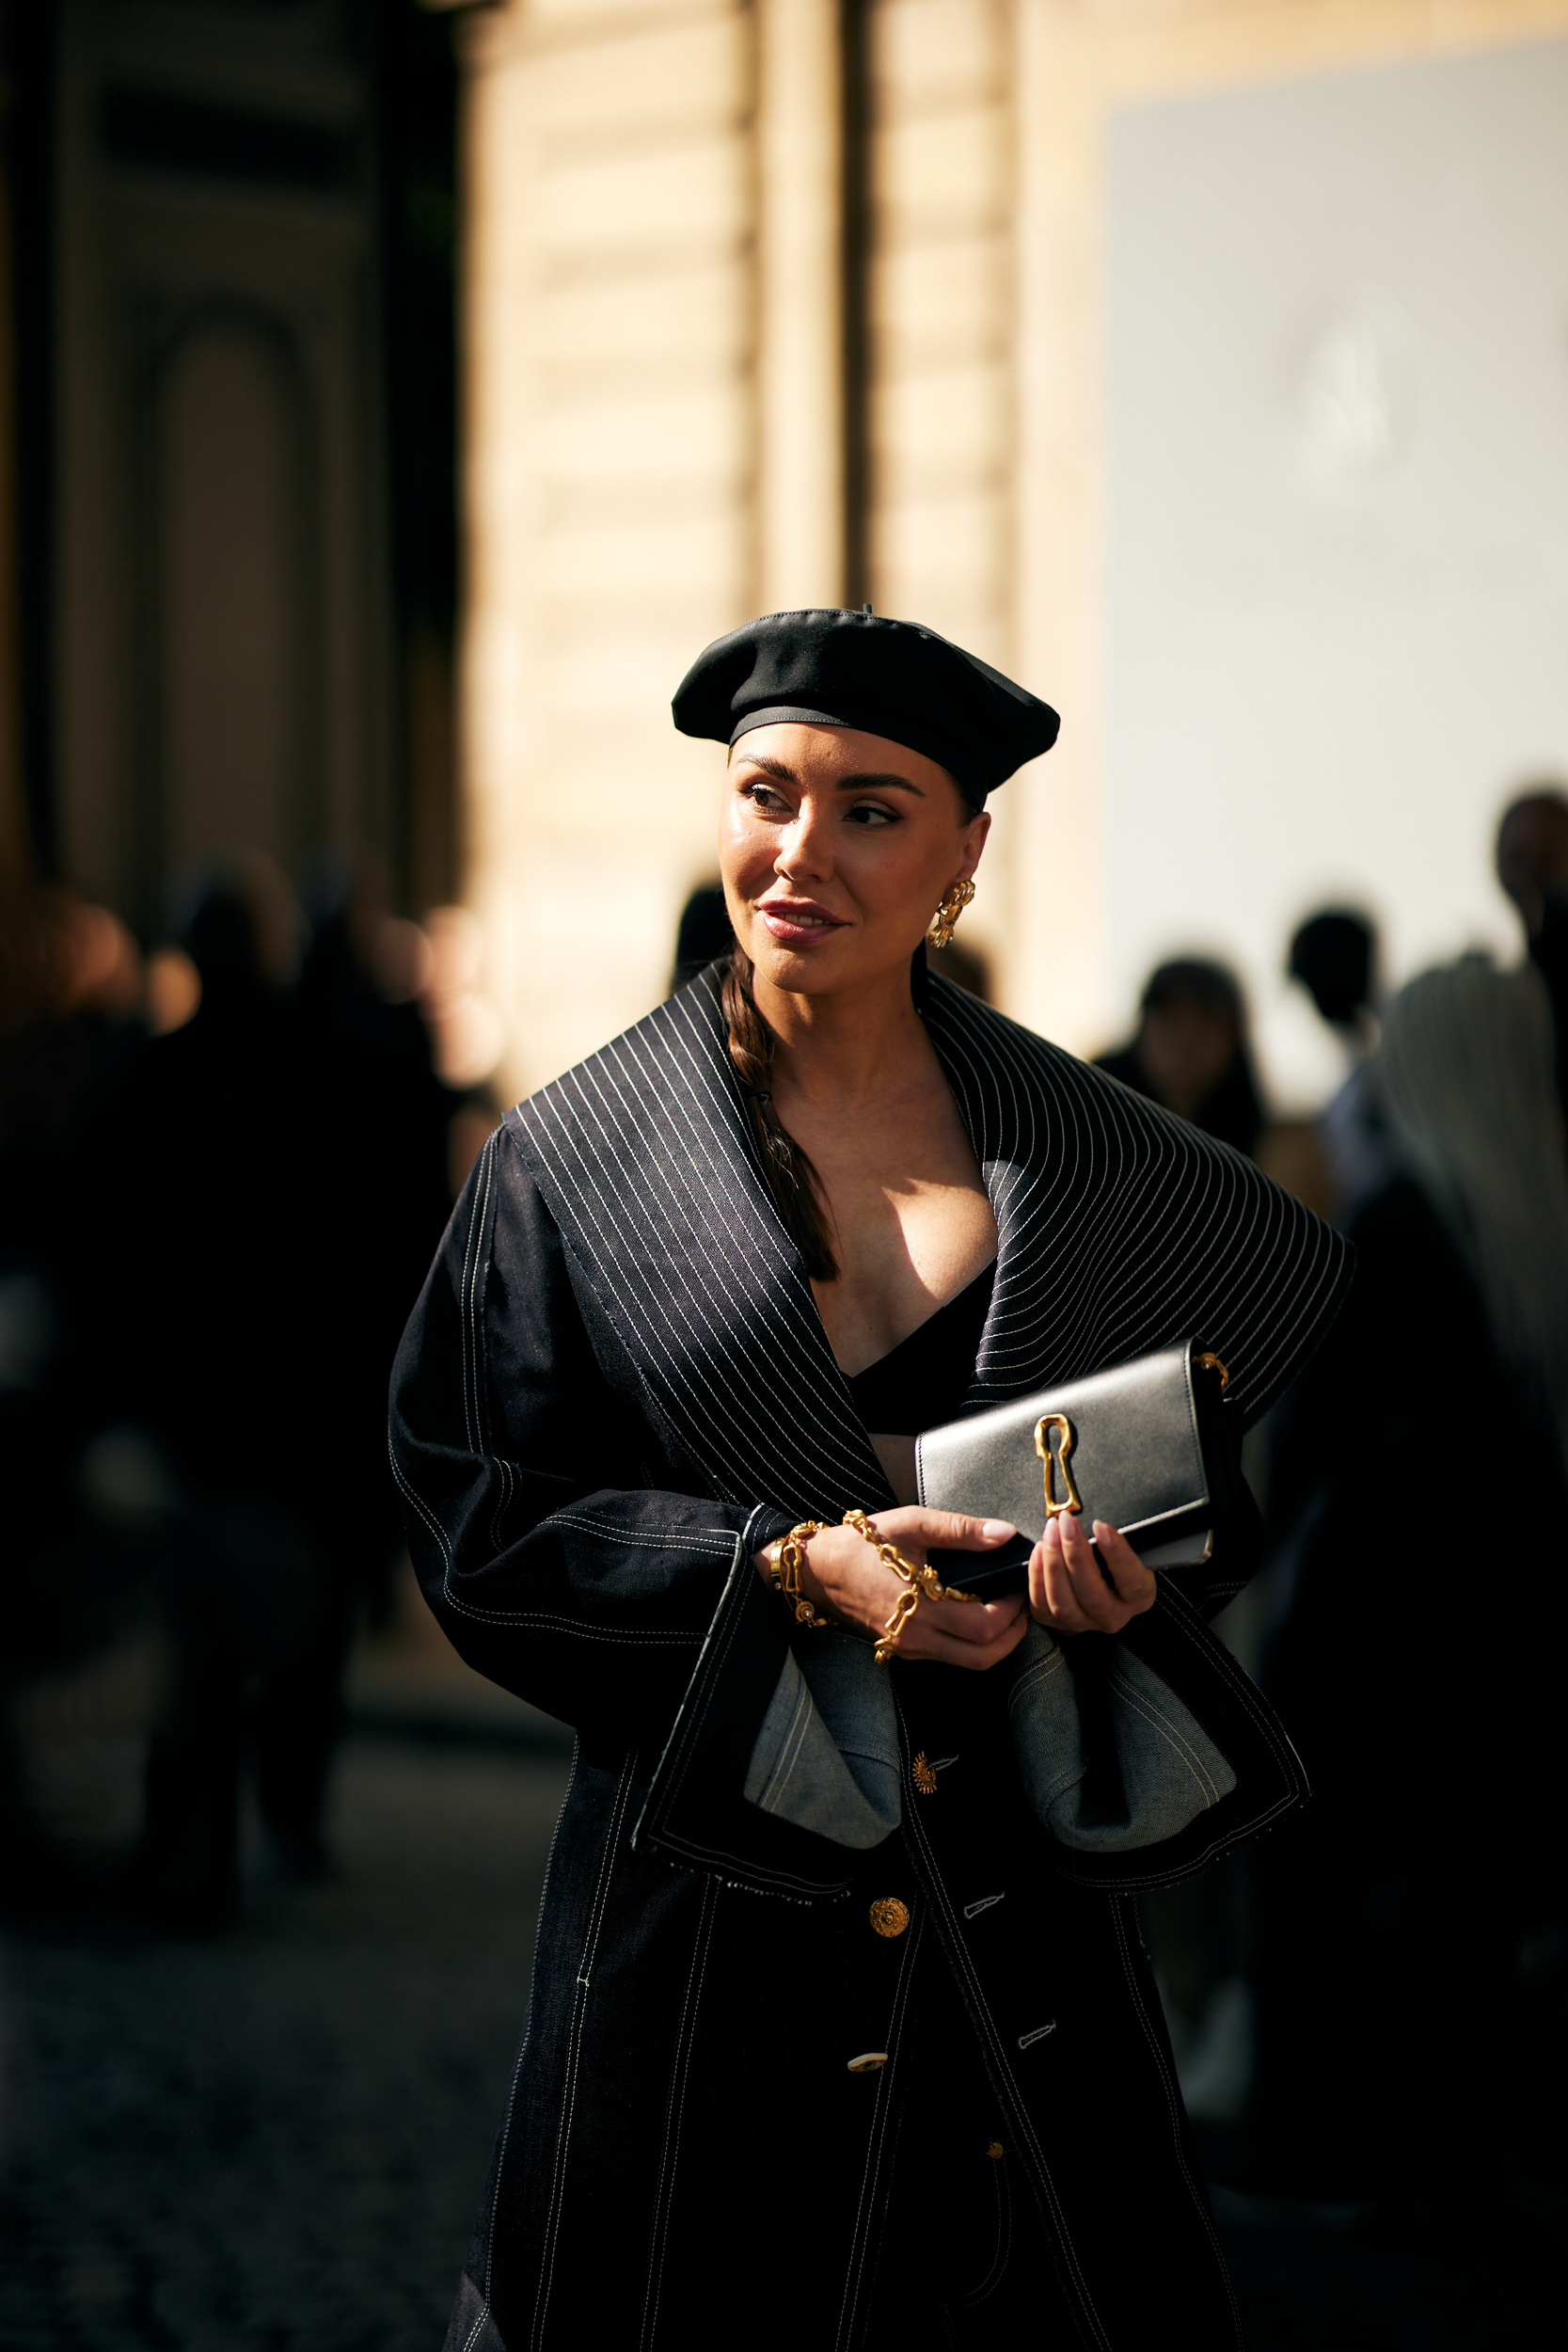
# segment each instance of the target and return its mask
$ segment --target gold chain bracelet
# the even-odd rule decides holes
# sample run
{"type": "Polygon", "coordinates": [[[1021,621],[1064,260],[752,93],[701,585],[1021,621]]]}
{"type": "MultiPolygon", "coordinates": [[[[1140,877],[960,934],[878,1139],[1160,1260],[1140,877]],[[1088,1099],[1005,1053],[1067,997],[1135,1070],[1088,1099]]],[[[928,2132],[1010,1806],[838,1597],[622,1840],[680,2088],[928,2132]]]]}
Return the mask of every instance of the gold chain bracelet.
{"type": "Polygon", "coordinates": [[[809,1598],[801,1591],[800,1573],[805,1562],[805,1548],[812,1536],[824,1531],[825,1523],[809,1520],[798,1524],[786,1534],[765,1547],[763,1552],[773,1588],[791,1603],[797,1623],[813,1629],[826,1629],[830,1621],[817,1613],[809,1598]]]}
{"type": "Polygon", "coordinates": [[[928,1562],[916,1567],[889,1541],[881,1537],[863,1510],[850,1509],[845,1513],[843,1523],[854,1529],[876,1550],[882,1563],[902,1578],[906,1588],[899,1595],[874,1652],[875,1662],[887,1663],[894,1658],[903,1630],[917,1609],[921,1598],[972,1600],[975,1596],[944,1586],[928,1562]]]}

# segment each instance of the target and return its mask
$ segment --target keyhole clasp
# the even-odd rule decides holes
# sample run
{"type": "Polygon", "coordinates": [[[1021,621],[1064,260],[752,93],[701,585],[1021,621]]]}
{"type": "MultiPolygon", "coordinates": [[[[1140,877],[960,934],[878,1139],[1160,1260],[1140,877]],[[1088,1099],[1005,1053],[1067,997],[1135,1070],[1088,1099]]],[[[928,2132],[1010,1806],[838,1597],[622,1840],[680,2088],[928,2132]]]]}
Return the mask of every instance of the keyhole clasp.
{"type": "Polygon", "coordinates": [[[1035,1426],[1035,1449],[1043,1466],[1045,1510],[1048,1523],[1066,1509],[1081,1517],[1084,1505],[1070,1468],[1070,1457],[1076,1443],[1076,1433],[1068,1416],[1058,1412],[1042,1416],[1035,1426]],[[1067,1491],[1065,1500],[1056,1496],[1054,1475],[1058,1461],[1067,1491]],[[1053,1448],[1050,1433],[1054,1433],[1057,1444],[1053,1448]]]}

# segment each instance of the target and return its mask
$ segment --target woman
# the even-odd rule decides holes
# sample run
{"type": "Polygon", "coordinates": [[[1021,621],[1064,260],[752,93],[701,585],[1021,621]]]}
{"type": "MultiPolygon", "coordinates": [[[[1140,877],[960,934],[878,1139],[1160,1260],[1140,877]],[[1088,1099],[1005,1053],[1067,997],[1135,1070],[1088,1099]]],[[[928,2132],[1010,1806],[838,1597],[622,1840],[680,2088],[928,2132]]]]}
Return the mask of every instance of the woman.
{"type": "Polygon", "coordinates": [[[1238,1423],[1277,1394],[1334,1311],[1344,1245],[1230,1152],[942,982],[925,979],[921,940],[935,909],[950,928],[985,847],[985,793],[1055,738],[1053,712],[933,633],[864,612],[774,614],[708,647],[676,694],[676,724],[731,744],[719,851],[737,950],[609,1047],[512,1111],[479,1163],[407,1334],[394,1384],[393,1452],[420,1575],[439,1618],[473,1664],[576,1725],[578,1750],[543,1905],[531,2021],[451,2333],[452,2347],[690,2344],[732,2329],[752,2344],[843,2347],[1082,2339],[1107,2347],[1163,2342],[1177,2311],[1189,2342],[1239,2340],[1130,1898],[1132,1887],[1196,1868],[1302,1794],[1289,1742],[1202,1624],[1247,1571],[1232,1560],[1156,1581],[1112,1528],[1097,1528],[1106,1579],[1078,1529],[1034,1554],[1026,1600],[922,1599],[884,1666],[874,1654],[906,1585],[846,1511],[918,1568],[933,1544],[984,1553],[1012,1531],[915,1507],[910,1483],[914,1431],[1196,1332],[1226,1359],[1238,1423]],[[781,1539],[806,1521],[795,1607],[773,1590],[781,1539]]]}
{"type": "Polygon", "coordinates": [[[1138,1031],[1128,1044],[1099,1057],[1099,1067],[1190,1120],[1204,1131],[1251,1156],[1264,1127],[1264,1114],[1253,1070],[1243,999],[1235,977],[1222,965],[1204,959],[1181,959],[1160,965],[1149,977],[1141,995],[1138,1031]]]}

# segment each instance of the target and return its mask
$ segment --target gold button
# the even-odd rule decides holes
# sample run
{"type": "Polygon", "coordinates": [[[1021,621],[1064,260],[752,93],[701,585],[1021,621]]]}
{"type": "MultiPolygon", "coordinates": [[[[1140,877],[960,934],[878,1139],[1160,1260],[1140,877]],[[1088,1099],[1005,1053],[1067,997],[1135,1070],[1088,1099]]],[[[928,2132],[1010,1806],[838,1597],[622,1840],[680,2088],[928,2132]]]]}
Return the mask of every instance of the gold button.
{"type": "Polygon", "coordinates": [[[987,2153],[991,2159],[1001,2159],[1005,2153],[1004,2144],[999,2141],[993,2140],[989,2143],[987,2153]]]}
{"type": "Polygon", "coordinates": [[[889,1938],[895,1937],[904,1932],[910,1925],[911,1915],[908,1906],[899,1898],[888,1897],[875,1899],[869,1907],[870,1925],[879,1935],[889,1938]]]}
{"type": "Polygon", "coordinates": [[[867,2052],[850,2059],[847,2063],[847,2071],[859,2074],[870,2074],[879,2071],[887,2062],[887,2053],[867,2052]]]}
{"type": "Polygon", "coordinates": [[[911,1769],[912,1776],[917,1790],[923,1794],[935,1793],[938,1788],[937,1774],[924,1751],[914,1756],[911,1769]]]}

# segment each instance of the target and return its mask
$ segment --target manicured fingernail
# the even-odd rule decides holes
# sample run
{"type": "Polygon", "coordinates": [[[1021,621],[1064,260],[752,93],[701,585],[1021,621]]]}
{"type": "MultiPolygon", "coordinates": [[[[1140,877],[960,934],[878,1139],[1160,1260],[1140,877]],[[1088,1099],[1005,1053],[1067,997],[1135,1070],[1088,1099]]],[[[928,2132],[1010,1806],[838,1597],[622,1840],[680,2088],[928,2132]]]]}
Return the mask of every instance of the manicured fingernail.
{"type": "Polygon", "coordinates": [[[1048,1521],[1043,1539],[1047,1547],[1060,1549],[1062,1538],[1059,1518],[1054,1518],[1048,1521]]]}
{"type": "Polygon", "coordinates": [[[989,1542],[999,1542],[1012,1536],[1016,1532],[1014,1524],[997,1519],[988,1519],[981,1525],[981,1534],[989,1542]]]}

